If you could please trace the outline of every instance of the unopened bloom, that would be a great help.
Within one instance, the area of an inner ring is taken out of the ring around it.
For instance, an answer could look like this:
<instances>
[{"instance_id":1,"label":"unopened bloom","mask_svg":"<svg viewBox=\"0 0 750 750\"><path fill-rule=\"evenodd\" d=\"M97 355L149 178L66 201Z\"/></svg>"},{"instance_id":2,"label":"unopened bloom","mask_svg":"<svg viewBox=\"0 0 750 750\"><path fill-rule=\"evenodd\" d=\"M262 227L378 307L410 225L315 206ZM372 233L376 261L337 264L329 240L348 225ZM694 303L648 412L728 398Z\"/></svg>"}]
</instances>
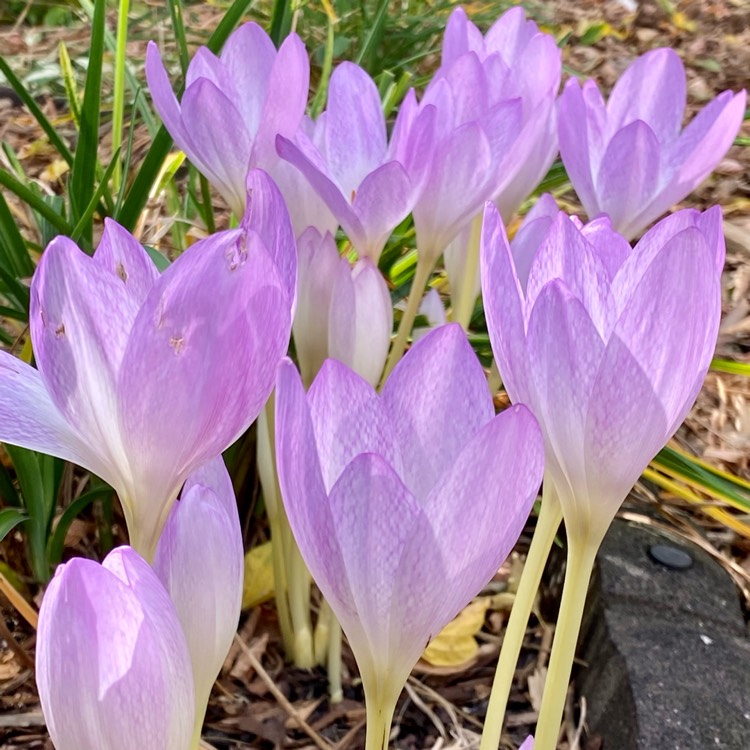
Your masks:
<instances>
[{"instance_id":1,"label":"unopened bloom","mask_svg":"<svg viewBox=\"0 0 750 750\"><path fill-rule=\"evenodd\" d=\"M398 364L379 395L368 383L340 363L328 359L307 394L291 362L281 364L276 391L276 444L280 486L290 524L309 569L343 627L359 665L369 712L376 712L383 726L369 725L367 731L387 730L395 703L409 673L428 642L477 594L512 549L529 513L542 476L543 448L537 425L525 407L517 406L496 417L484 374L461 329L455 324L439 328L418 341Z\"/></svg>"},{"instance_id":2,"label":"unopened bloom","mask_svg":"<svg viewBox=\"0 0 750 750\"><path fill-rule=\"evenodd\" d=\"M160 276L142 245L111 220L93 257L86 256L71 240L59 236L46 248L31 284L30 332L38 370L0 351L0 440L74 461L108 481L120 496L133 547L150 560L174 499L188 475L229 446L256 417L272 390L276 366L288 347L296 279L295 241L281 195L264 172L252 171L248 177L249 209L240 228L214 235L191 246Z\"/></svg>"},{"instance_id":3,"label":"unopened bloom","mask_svg":"<svg viewBox=\"0 0 750 750\"><path fill-rule=\"evenodd\" d=\"M190 746L194 709L193 680L186 641L171 599L149 565L130 547L120 547L109 554L102 565L78 557L59 567L45 594L40 613L36 658L36 679L45 720L56 750L186 750Z\"/></svg>"},{"instance_id":4,"label":"unopened bloom","mask_svg":"<svg viewBox=\"0 0 750 750\"><path fill-rule=\"evenodd\" d=\"M303 381L309 385L327 357L334 358L347 365L373 385L379 381L388 352L393 322L393 309L388 288L377 266L366 256L352 265L347 258L341 258L332 236L328 234L321 237L315 229L309 227L300 238L298 245L299 258L298 301L293 329L296 349Z\"/></svg>"},{"instance_id":5,"label":"unopened bloom","mask_svg":"<svg viewBox=\"0 0 750 750\"><path fill-rule=\"evenodd\" d=\"M394 130L393 142L389 148L385 119L377 87L368 74L354 63L343 62L334 70L329 83L327 107L315 126L319 141L315 143L301 131L294 140L280 135L277 141L278 154L302 172L311 185L328 206L347 234L359 256L368 257L376 263L387 240L395 227L410 213L418 194L424 172L409 168L420 142L420 133L431 124L431 116L423 117L410 140L412 151L395 152L395 146L405 115L400 112Z\"/></svg>"},{"instance_id":6,"label":"unopened bloom","mask_svg":"<svg viewBox=\"0 0 750 750\"><path fill-rule=\"evenodd\" d=\"M630 240L638 235L669 208L683 199L709 175L730 147L742 123L747 94L725 91L713 100L683 129L686 100L686 78L682 61L672 49L651 50L633 62L617 82L606 104L595 82L590 80L581 87L576 79L569 80L560 98L558 124L561 156L575 190L590 218L603 213L609 215L614 229Z\"/></svg>"},{"instance_id":7,"label":"unopened bloom","mask_svg":"<svg viewBox=\"0 0 750 750\"><path fill-rule=\"evenodd\" d=\"M291 138L300 126L307 102L309 83L309 63L304 44L295 33L288 35L278 51L265 31L256 23L246 23L230 34L218 58L206 47L200 47L188 67L182 101L177 101L155 43L149 42L146 59L146 74L154 105L175 143L218 190L238 217L242 216L246 205L245 181L249 168L256 167L272 173L278 160L274 141L278 133Z\"/></svg>"},{"instance_id":8,"label":"unopened bloom","mask_svg":"<svg viewBox=\"0 0 750 750\"><path fill-rule=\"evenodd\" d=\"M718 331L721 308L721 271L725 253L718 206L702 214L692 210L681 211L656 224L633 249L612 230L606 217L582 226L561 212L552 220L543 216L536 219L547 229L534 248L530 244L512 251L495 207L486 207L482 244L482 285L487 324L499 370L511 401L527 403L539 421L545 438L546 466L562 505L568 534L595 545L601 540L617 510L649 461L675 432L695 400L709 366ZM521 265L517 252L526 255Z\"/></svg>"},{"instance_id":9,"label":"unopened bloom","mask_svg":"<svg viewBox=\"0 0 750 750\"><path fill-rule=\"evenodd\" d=\"M234 637L240 616L243 586L244 556L241 528L233 486L222 458L218 456L189 477L178 500L173 506L157 547L153 567L172 600L187 640L195 689L195 722L192 745L196 748L212 687L221 669Z\"/></svg>"}]
</instances>

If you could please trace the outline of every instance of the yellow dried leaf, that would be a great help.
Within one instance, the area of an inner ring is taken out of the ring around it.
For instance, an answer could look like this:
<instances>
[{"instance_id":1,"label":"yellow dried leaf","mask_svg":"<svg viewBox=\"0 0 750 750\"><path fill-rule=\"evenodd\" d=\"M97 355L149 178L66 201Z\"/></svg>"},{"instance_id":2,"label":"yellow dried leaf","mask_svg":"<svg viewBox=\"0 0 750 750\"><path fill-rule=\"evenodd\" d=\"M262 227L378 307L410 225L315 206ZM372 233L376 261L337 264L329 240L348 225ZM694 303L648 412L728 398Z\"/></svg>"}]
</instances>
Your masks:
<instances>
[{"instance_id":1,"label":"yellow dried leaf","mask_svg":"<svg viewBox=\"0 0 750 750\"><path fill-rule=\"evenodd\" d=\"M242 608L249 609L272 599L275 593L272 557L272 542L270 541L252 548L245 556L244 567L244 576Z\"/></svg>"},{"instance_id":2,"label":"yellow dried leaf","mask_svg":"<svg viewBox=\"0 0 750 750\"><path fill-rule=\"evenodd\" d=\"M66 161L62 159L54 159L42 172L40 176L42 180L48 183L56 183L67 171L68 173L70 167Z\"/></svg>"},{"instance_id":3,"label":"yellow dried leaf","mask_svg":"<svg viewBox=\"0 0 750 750\"><path fill-rule=\"evenodd\" d=\"M422 657L425 661L434 666L443 667L457 666L466 662L476 654L478 645L474 637L481 629L484 623L485 615L492 602L492 597L481 597L472 602L429 643Z\"/></svg>"},{"instance_id":4,"label":"yellow dried leaf","mask_svg":"<svg viewBox=\"0 0 750 750\"><path fill-rule=\"evenodd\" d=\"M696 23L690 19L681 11L675 11L671 17L671 21L676 28L683 31L693 32L696 28Z\"/></svg>"}]
</instances>

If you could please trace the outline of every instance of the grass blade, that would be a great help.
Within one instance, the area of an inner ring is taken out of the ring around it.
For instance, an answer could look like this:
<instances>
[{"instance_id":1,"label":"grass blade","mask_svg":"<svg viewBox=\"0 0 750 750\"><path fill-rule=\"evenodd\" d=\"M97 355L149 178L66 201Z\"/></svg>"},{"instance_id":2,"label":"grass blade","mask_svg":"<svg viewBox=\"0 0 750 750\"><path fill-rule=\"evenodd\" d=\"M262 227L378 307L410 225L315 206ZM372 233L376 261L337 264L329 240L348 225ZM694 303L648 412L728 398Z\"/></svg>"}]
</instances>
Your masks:
<instances>
[{"instance_id":1,"label":"grass blade","mask_svg":"<svg viewBox=\"0 0 750 750\"><path fill-rule=\"evenodd\" d=\"M100 181L98 186L89 203L78 222L71 232L70 237L74 242L78 242L84 231L90 224L93 216L97 208L99 201L115 168L119 163L120 147L115 152L110 163Z\"/></svg>"},{"instance_id":2,"label":"grass blade","mask_svg":"<svg viewBox=\"0 0 750 750\"><path fill-rule=\"evenodd\" d=\"M61 561L64 550L65 539L71 524L91 503L100 498L110 495L113 491L109 486L92 489L75 499L63 512L58 520L54 533L50 539L48 555L50 566L54 569Z\"/></svg>"},{"instance_id":3,"label":"grass blade","mask_svg":"<svg viewBox=\"0 0 750 750\"><path fill-rule=\"evenodd\" d=\"M286 0L274 0L271 18L270 30L269 34L274 44L277 48L290 32L292 19L291 4Z\"/></svg>"},{"instance_id":4,"label":"grass blade","mask_svg":"<svg viewBox=\"0 0 750 750\"><path fill-rule=\"evenodd\" d=\"M105 24L105 0L96 0L92 27L90 52L83 99L80 115L81 119L79 135L69 185L69 194L73 219L77 222L83 215L95 190L100 118L103 48L103 40ZM83 235L90 246L93 238L93 227L87 226Z\"/></svg>"},{"instance_id":5,"label":"grass blade","mask_svg":"<svg viewBox=\"0 0 750 750\"><path fill-rule=\"evenodd\" d=\"M34 270L34 265L30 257L24 240L18 228L14 218L4 197L0 193L0 261L3 267L18 278L24 278L30 276Z\"/></svg>"},{"instance_id":6,"label":"grass blade","mask_svg":"<svg viewBox=\"0 0 750 750\"><path fill-rule=\"evenodd\" d=\"M58 213L38 195L9 172L0 167L0 184L12 192L20 199L45 219L62 234L70 234L70 226L61 214Z\"/></svg>"},{"instance_id":7,"label":"grass blade","mask_svg":"<svg viewBox=\"0 0 750 750\"><path fill-rule=\"evenodd\" d=\"M0 510L0 542L20 523L28 519L28 517L22 510L15 508L7 508Z\"/></svg>"}]
</instances>

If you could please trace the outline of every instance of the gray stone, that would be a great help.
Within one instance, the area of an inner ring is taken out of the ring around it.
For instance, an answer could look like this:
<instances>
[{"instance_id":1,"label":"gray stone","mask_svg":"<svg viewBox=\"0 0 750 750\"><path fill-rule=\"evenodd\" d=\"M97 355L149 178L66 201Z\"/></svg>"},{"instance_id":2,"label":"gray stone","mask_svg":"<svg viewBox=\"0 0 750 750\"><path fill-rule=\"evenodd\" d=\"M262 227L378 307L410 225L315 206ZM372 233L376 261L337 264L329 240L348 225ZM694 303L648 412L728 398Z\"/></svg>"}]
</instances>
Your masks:
<instances>
[{"instance_id":1,"label":"gray stone","mask_svg":"<svg viewBox=\"0 0 750 750\"><path fill-rule=\"evenodd\" d=\"M579 692L586 698L589 729L603 738L603 750L750 750L750 645L733 582L719 566L701 550L640 527L616 521L602 548L587 607L579 653L588 666L578 673ZM690 553L696 563L688 570L672 570L652 560L647 551L654 543L674 544Z\"/></svg>"}]
</instances>

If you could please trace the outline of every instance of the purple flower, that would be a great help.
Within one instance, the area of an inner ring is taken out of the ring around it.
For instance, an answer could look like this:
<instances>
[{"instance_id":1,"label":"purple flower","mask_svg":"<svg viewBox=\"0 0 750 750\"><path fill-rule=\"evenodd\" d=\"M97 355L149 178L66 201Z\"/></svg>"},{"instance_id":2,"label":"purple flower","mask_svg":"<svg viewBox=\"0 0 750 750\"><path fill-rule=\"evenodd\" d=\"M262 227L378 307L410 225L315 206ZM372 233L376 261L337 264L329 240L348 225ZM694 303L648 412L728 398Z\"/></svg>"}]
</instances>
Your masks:
<instances>
[{"instance_id":1,"label":"purple flower","mask_svg":"<svg viewBox=\"0 0 750 750\"><path fill-rule=\"evenodd\" d=\"M561 155L570 179L589 217L605 213L610 216L614 229L629 239L635 237L672 206L682 200L708 176L730 147L742 123L747 94L725 91L712 101L683 129L686 99L686 76L681 60L672 49L657 49L646 53L631 64L616 84L606 105L594 81L588 81L581 87L576 79L569 80L560 99L558 123Z\"/></svg>"},{"instance_id":2,"label":"purple flower","mask_svg":"<svg viewBox=\"0 0 750 750\"><path fill-rule=\"evenodd\" d=\"M352 266L347 258L342 258L331 235L322 236L313 228L308 228L299 239L298 303L293 327L296 351L303 380L308 386L327 358L334 358L347 365L373 385L379 382L388 352L393 323L393 310L389 291L381 273L369 258L363 258Z\"/></svg>"},{"instance_id":3,"label":"purple flower","mask_svg":"<svg viewBox=\"0 0 750 750\"><path fill-rule=\"evenodd\" d=\"M38 370L0 351L0 440L76 462L110 482L121 499L133 547L150 560L171 505L188 475L229 446L256 418L273 387L276 366L288 347L296 279L295 243L282 197L265 173L253 171L248 178L249 209L240 228L214 235L190 247L160 276L141 244L111 220L93 257L87 256L68 238L58 237L45 250L31 285L30 331Z\"/></svg>"},{"instance_id":4,"label":"purple flower","mask_svg":"<svg viewBox=\"0 0 750 750\"><path fill-rule=\"evenodd\" d=\"M185 750L190 746L194 708L193 681L186 641L171 600L149 565L129 547L120 547L109 554L102 565L78 557L59 567L45 594L40 613L36 658L36 676L44 717L56 750L135 750Z\"/></svg>"},{"instance_id":5,"label":"purple flower","mask_svg":"<svg viewBox=\"0 0 750 750\"><path fill-rule=\"evenodd\" d=\"M195 706L194 747L198 741L211 689L221 669L235 634L241 611L244 565L244 554L240 522L232 483L222 459L218 457L191 475L183 488L180 499L174 504L157 546L153 567L170 596L186 637L195 688Z\"/></svg>"},{"instance_id":6,"label":"purple flower","mask_svg":"<svg viewBox=\"0 0 750 750\"><path fill-rule=\"evenodd\" d=\"M178 103L156 46L153 42L149 43L146 60L146 74L154 105L174 141L218 190L238 217L245 211L245 180L249 168L258 167L272 173L278 161L274 141L278 134L293 137L300 125L307 102L309 83L309 63L303 43L296 34L289 34L277 52L269 36L256 23L245 23L229 36L219 58L206 47L200 47L188 67L182 100Z\"/></svg>"},{"instance_id":7,"label":"purple flower","mask_svg":"<svg viewBox=\"0 0 750 750\"><path fill-rule=\"evenodd\" d=\"M544 452L536 423L522 405L495 417L484 374L460 327L449 324L426 335L399 362L379 396L368 383L337 361L328 360L306 395L294 366L288 361L279 368L276 397L276 443L280 485L289 521L304 558L320 588L341 623L358 662L369 708L389 715L408 675L427 643L480 591L509 553L525 523L541 479Z\"/></svg>"},{"instance_id":8,"label":"purple flower","mask_svg":"<svg viewBox=\"0 0 750 750\"><path fill-rule=\"evenodd\" d=\"M376 263L388 238L394 229L411 211L421 183L417 171L410 168L414 150L419 147L422 130L431 125L431 115L424 116L409 139L412 151L396 152L394 145L407 112L400 112L395 127L393 141L389 149L385 120L377 87L365 71L353 63L344 62L335 69L329 83L327 108L315 125L316 142L303 132L299 132L295 140L281 134L276 141L279 155L300 170L340 223L360 257L368 257Z\"/></svg>"},{"instance_id":9,"label":"purple flower","mask_svg":"<svg viewBox=\"0 0 750 750\"><path fill-rule=\"evenodd\" d=\"M525 20L523 8L512 8L497 20L484 38L461 7L451 13L445 35L442 63L418 106L415 99L407 98L402 106L407 123L417 123L426 108L436 109L435 125L424 145L413 157L413 169L427 172L422 191L413 212L420 250L437 258L456 235L481 209L486 200L495 200L507 221L546 173L557 151L555 104L561 73L561 57L553 37L540 31L534 22Z\"/></svg>"},{"instance_id":10,"label":"purple flower","mask_svg":"<svg viewBox=\"0 0 750 750\"><path fill-rule=\"evenodd\" d=\"M546 467L559 495L569 534L576 533L593 543L602 537L615 513L646 465L677 429L696 398L709 365L716 340L721 309L720 277L724 256L720 209L679 212L655 225L631 251L626 241L612 230L606 217L583 226L559 212L554 218L538 216L524 226L510 247L496 209L488 205L485 212L482 245L482 284L487 323L496 360L511 401L527 403L539 420L545 437Z\"/></svg>"}]
</instances>

